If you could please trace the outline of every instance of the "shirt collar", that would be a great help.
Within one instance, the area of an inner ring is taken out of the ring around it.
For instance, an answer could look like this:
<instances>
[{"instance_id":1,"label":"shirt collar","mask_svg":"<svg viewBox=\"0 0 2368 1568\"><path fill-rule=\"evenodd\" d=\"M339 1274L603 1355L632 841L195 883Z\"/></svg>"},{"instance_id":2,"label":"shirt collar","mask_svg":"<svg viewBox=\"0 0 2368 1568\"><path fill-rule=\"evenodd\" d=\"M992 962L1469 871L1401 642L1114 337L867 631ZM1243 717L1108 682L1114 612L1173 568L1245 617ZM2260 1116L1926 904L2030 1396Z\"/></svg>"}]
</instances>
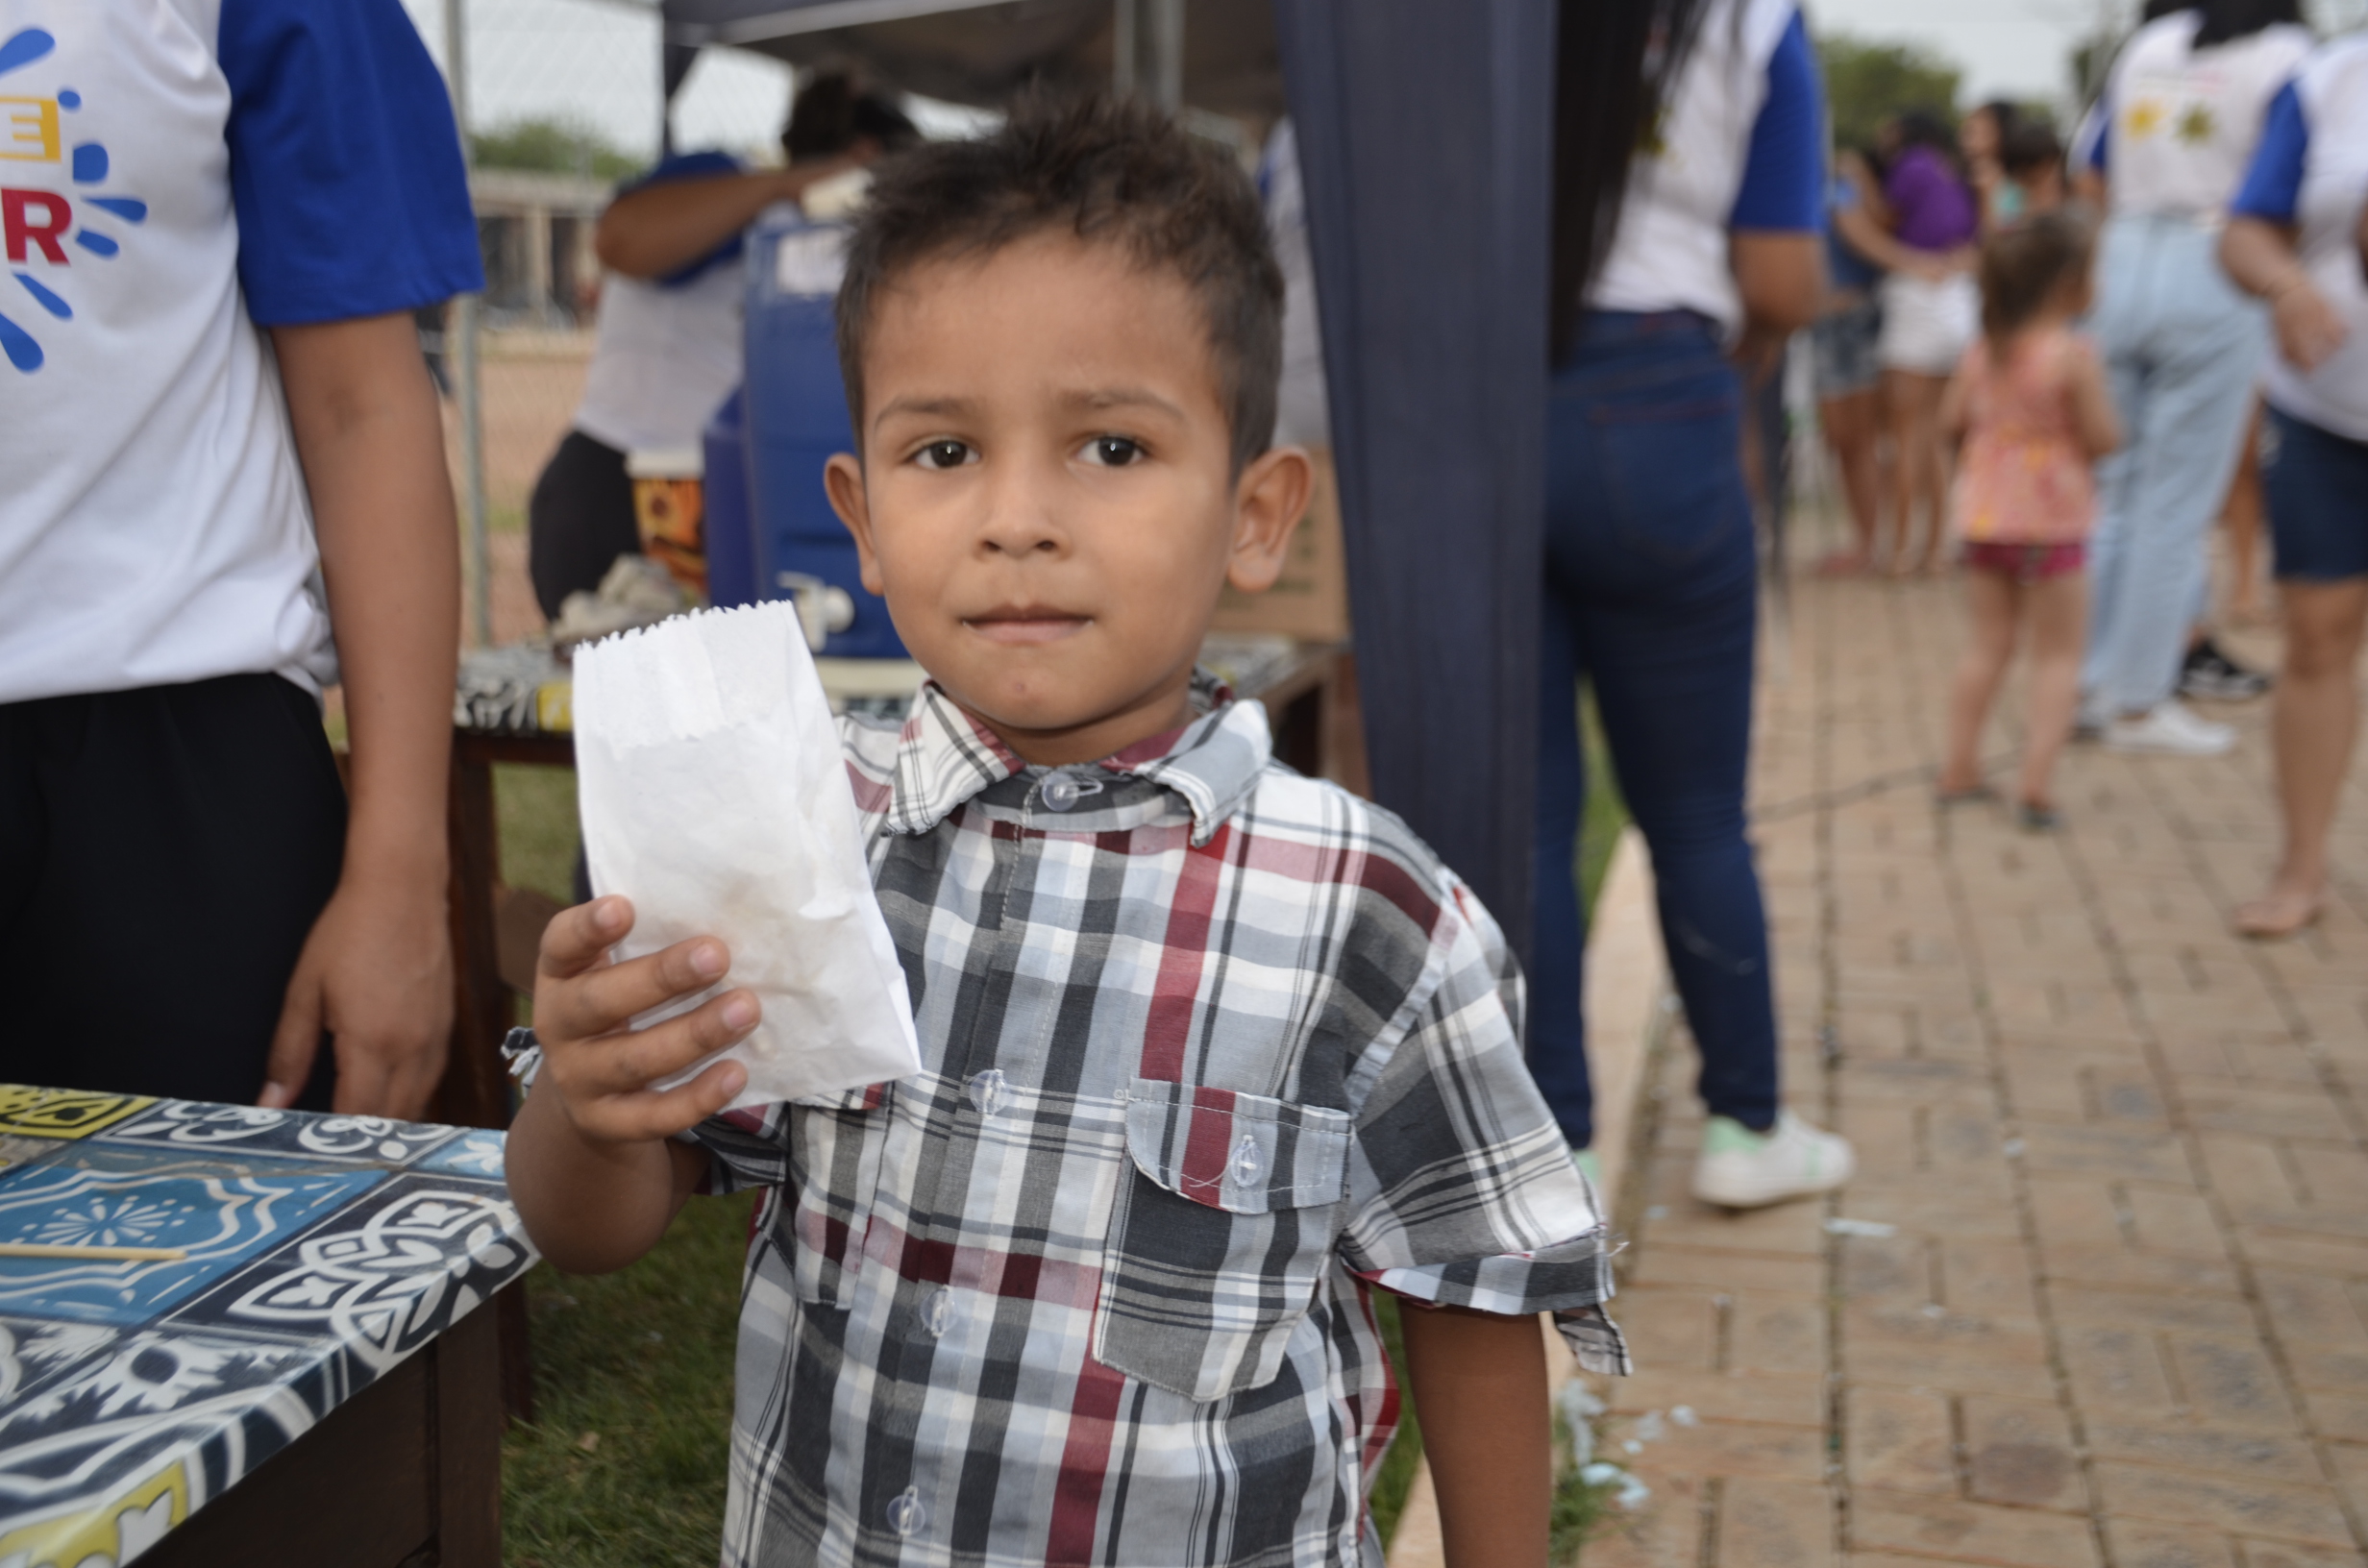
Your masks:
<instances>
[{"instance_id":1,"label":"shirt collar","mask_svg":"<svg viewBox=\"0 0 2368 1568\"><path fill-rule=\"evenodd\" d=\"M1177 795L1192 813L1194 845L1206 844L1248 796L1271 755L1270 734L1262 703L1235 699L1229 687L1204 669L1195 669L1190 692L1198 716L1181 728L1143 741L1092 766L1122 777L1138 777ZM885 826L891 832L915 835L928 832L968 799L999 781L1029 771L1029 767L988 729L970 719L932 680L923 686L900 733Z\"/></svg>"}]
</instances>

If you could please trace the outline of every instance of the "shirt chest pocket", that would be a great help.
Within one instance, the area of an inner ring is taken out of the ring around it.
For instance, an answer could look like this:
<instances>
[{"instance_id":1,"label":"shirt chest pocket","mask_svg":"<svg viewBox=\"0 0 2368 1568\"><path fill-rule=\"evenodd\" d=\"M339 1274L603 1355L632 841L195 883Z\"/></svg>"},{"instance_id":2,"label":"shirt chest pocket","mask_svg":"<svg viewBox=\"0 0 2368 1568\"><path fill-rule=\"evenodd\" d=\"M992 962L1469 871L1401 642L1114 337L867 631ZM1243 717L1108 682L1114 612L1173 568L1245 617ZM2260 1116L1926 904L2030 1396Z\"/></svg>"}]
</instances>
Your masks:
<instances>
[{"instance_id":1,"label":"shirt chest pocket","mask_svg":"<svg viewBox=\"0 0 2368 1568\"><path fill-rule=\"evenodd\" d=\"M1122 1172L1107 1242L1096 1317L1094 1357L1115 1370L1198 1401L1210 1401L1270 1382L1278 1373L1290 1335L1306 1314L1336 1241L1352 1124L1345 1113L1255 1095L1139 1079L1126 1091L1125 1133L1130 1168Z\"/></svg>"},{"instance_id":2,"label":"shirt chest pocket","mask_svg":"<svg viewBox=\"0 0 2368 1568\"><path fill-rule=\"evenodd\" d=\"M853 1281L860 1269L892 1113L885 1102L893 1086L876 1085L841 1093L809 1097L793 1102L792 1171L794 1245L788 1247L795 1289L802 1304L835 1308L851 1305Z\"/></svg>"}]
</instances>

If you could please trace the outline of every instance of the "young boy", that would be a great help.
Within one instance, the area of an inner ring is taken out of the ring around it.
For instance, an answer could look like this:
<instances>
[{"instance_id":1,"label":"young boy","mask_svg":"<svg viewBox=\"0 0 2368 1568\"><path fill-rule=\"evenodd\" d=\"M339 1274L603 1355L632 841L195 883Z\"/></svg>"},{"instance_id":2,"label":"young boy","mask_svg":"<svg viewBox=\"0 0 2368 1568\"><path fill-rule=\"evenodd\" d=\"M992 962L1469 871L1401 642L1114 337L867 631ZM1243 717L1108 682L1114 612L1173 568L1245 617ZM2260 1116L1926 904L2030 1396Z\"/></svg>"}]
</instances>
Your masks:
<instances>
[{"instance_id":1,"label":"young boy","mask_svg":"<svg viewBox=\"0 0 2368 1568\"><path fill-rule=\"evenodd\" d=\"M880 900L900 952L923 1043L922 1073L847 1095L718 1115L745 1076L726 1062L663 1093L648 1087L746 1034L756 1009L743 990L639 1033L627 1020L728 971L723 944L702 938L623 965L601 960L633 919L620 895L565 912L546 935L535 1009L546 1060L509 1142L509 1181L536 1242L563 1269L609 1270L646 1253L691 1192L762 1188L741 1326L725 1563L1379 1565L1362 1497L1397 1417L1369 1292L1395 1292L1452 1562L1470 1568L1542 1568L1551 1475L1540 1312L1551 1311L1587 1365L1624 1370L1600 1217L1521 1062L1519 979L1490 916L1393 816L1271 762L1264 713L1193 670L1220 588L1270 586L1309 490L1305 454L1271 449L1282 291L1251 186L1221 156L1139 106L1028 104L984 141L929 145L886 164L851 246L838 321L858 452L833 459L827 483L907 646L933 677L900 731L850 722L843 733Z\"/></svg>"}]
</instances>

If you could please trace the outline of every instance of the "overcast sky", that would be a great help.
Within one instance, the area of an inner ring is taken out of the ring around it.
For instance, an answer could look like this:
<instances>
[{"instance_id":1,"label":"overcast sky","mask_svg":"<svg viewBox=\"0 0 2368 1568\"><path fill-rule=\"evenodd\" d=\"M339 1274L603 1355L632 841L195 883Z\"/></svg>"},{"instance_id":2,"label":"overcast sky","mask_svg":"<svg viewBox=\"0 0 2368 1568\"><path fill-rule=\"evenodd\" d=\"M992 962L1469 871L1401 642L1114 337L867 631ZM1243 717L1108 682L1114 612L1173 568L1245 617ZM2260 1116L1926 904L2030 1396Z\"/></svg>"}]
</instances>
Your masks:
<instances>
[{"instance_id":1,"label":"overcast sky","mask_svg":"<svg viewBox=\"0 0 2368 1568\"><path fill-rule=\"evenodd\" d=\"M2136 12L2133 0L1801 0L1813 27L1867 37L1915 41L1952 59L1964 68L1968 101L1997 97L2063 100L2071 93L2068 58L2080 40ZM2368 0L2305 0L2305 8L2324 31L2345 31L2368 17Z\"/></svg>"},{"instance_id":2,"label":"overcast sky","mask_svg":"<svg viewBox=\"0 0 2368 1568\"><path fill-rule=\"evenodd\" d=\"M628 152L647 157L655 147L657 106L656 26L647 6L617 0L464 0L470 16L472 121L484 128L540 115L594 124ZM1802 0L1813 28L1924 44L1963 66L1969 101L1999 95L2062 101L2069 98L2068 54L2105 17L2134 13L2139 0ZM749 149L770 143L781 121L789 94L787 72L772 61L728 49L705 52L675 108L678 144ZM2305 0L2323 29L2341 30L2368 20L2368 0ZM406 0L425 38L441 61L443 0Z\"/></svg>"}]
</instances>

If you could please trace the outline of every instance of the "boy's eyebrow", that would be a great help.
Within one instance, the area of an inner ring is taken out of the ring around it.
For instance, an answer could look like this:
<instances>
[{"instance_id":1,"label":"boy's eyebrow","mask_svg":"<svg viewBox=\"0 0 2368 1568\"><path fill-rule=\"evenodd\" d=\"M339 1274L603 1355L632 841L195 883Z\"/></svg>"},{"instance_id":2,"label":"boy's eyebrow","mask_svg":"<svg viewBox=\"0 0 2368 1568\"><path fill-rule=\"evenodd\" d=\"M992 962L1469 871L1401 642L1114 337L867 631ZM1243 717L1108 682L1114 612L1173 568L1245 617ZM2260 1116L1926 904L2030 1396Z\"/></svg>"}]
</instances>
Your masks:
<instances>
[{"instance_id":1,"label":"boy's eyebrow","mask_svg":"<svg viewBox=\"0 0 2368 1568\"><path fill-rule=\"evenodd\" d=\"M1123 407L1147 407L1180 420L1186 417L1183 410L1169 399L1142 386L1121 386L1073 391L1062 394L1059 401L1091 410ZM928 396L901 395L884 404L871 421L875 427L897 415L931 418L975 414L980 405L977 400L957 396Z\"/></svg>"},{"instance_id":2,"label":"boy's eyebrow","mask_svg":"<svg viewBox=\"0 0 2368 1568\"><path fill-rule=\"evenodd\" d=\"M1173 402L1147 388L1122 386L1089 390L1068 394L1062 400L1095 410L1127 406L1149 407L1180 420L1187 416Z\"/></svg>"},{"instance_id":3,"label":"boy's eyebrow","mask_svg":"<svg viewBox=\"0 0 2368 1568\"><path fill-rule=\"evenodd\" d=\"M876 427L893 415L915 415L925 417L934 417L968 414L975 410L977 404L974 400L956 396L925 397L903 395L890 401L880 407L871 422Z\"/></svg>"}]
</instances>

